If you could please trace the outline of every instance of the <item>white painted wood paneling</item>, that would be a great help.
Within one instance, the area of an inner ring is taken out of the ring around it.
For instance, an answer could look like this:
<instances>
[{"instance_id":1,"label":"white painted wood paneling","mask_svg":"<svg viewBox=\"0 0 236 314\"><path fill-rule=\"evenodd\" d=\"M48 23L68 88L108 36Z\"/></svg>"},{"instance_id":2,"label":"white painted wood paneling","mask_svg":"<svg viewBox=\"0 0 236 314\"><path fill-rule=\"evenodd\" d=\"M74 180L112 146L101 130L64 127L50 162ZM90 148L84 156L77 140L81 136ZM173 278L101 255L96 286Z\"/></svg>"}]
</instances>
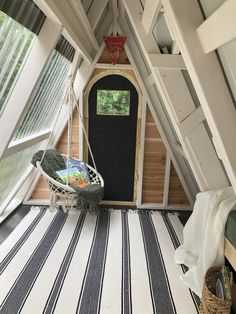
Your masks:
<instances>
[{"instance_id":1,"label":"white painted wood paneling","mask_svg":"<svg viewBox=\"0 0 236 314\"><path fill-rule=\"evenodd\" d=\"M228 186L228 182L224 174L223 169L219 167L219 161L216 157L215 151L210 139L202 122L198 127L194 128L190 134L186 138L185 144L188 149L188 153L191 158L191 160L198 172L199 173L198 177L202 177L202 182L205 181L204 190L213 189L217 189ZM198 145L199 142L202 145ZM207 154L205 153L207 149Z\"/></svg>"},{"instance_id":2,"label":"white painted wood paneling","mask_svg":"<svg viewBox=\"0 0 236 314\"><path fill-rule=\"evenodd\" d=\"M206 190L220 187L220 181L222 186L227 186L228 183L217 156L210 138L206 131L204 126L201 122L205 119L203 112L200 107L196 109L189 91L181 71L173 70L160 70L159 72L161 80L159 82L162 87L162 92L166 101L166 108L169 114L174 127L179 137L182 147L192 169L196 179L201 189L202 190ZM216 183L211 177L213 172L218 173L218 179ZM189 134L197 134L202 136L198 138L193 136L191 142L189 139ZM197 129L202 131L201 132L195 133Z\"/></svg>"},{"instance_id":3,"label":"white painted wood paneling","mask_svg":"<svg viewBox=\"0 0 236 314\"><path fill-rule=\"evenodd\" d=\"M173 69L186 70L186 67L183 60L181 55L162 54L149 54L149 57L153 68L155 68L162 69L160 68L169 69Z\"/></svg>"},{"instance_id":4,"label":"white painted wood paneling","mask_svg":"<svg viewBox=\"0 0 236 314\"><path fill-rule=\"evenodd\" d=\"M166 70L160 69L157 73L159 76L159 83L162 88L162 93L164 97L168 100L168 105L173 115L176 122L179 123L192 113L193 113L196 109L182 73L180 70Z\"/></svg>"},{"instance_id":5,"label":"white painted wood paneling","mask_svg":"<svg viewBox=\"0 0 236 314\"><path fill-rule=\"evenodd\" d=\"M218 48L218 52L227 78L234 98L234 101L236 101L236 61L235 57L236 53L236 39L234 39L229 42ZM206 17L210 16L224 1L225 0L201 0L201 4Z\"/></svg>"},{"instance_id":6,"label":"white painted wood paneling","mask_svg":"<svg viewBox=\"0 0 236 314\"><path fill-rule=\"evenodd\" d=\"M142 25L140 25L140 12L141 8L138 0L130 2L126 0L123 0L125 6L136 36L138 39L144 55L148 64L152 70L152 73L165 106L173 125L174 129L178 136L196 179L201 189L204 190L209 189L211 181L207 182L208 174L203 172L208 170L206 168L199 170L202 167L200 163L197 164L198 156L193 156L194 152L198 153L198 150L194 148L190 150L189 146L186 146L185 139L179 128L179 123L195 111L195 105L185 80L181 71L179 70L154 69L150 57L150 52L147 50L156 45L153 37L148 36L148 42L149 46L146 45L147 40L147 36L143 30ZM214 150L213 145L210 140L207 133L205 131L206 140L211 146L212 152L214 152L214 162L215 172L219 174L223 187L226 183L226 178L222 170L220 162ZM192 142L188 145L195 145L200 146L205 155L206 164L209 158L208 152L205 148L203 142L199 141L197 142ZM169 23L171 23L170 19L168 16Z\"/></svg>"},{"instance_id":7,"label":"white painted wood paneling","mask_svg":"<svg viewBox=\"0 0 236 314\"><path fill-rule=\"evenodd\" d=\"M205 116L201 107L199 107L191 114L179 124L179 129L182 135L182 136L186 136L191 133L194 128L200 124L205 120Z\"/></svg>"},{"instance_id":8,"label":"white painted wood paneling","mask_svg":"<svg viewBox=\"0 0 236 314\"><path fill-rule=\"evenodd\" d=\"M204 53L208 53L218 48L224 44L230 41L236 37L236 0L226 0L220 7L215 10L213 14L208 17L197 29L197 33L202 46Z\"/></svg>"},{"instance_id":9,"label":"white painted wood paneling","mask_svg":"<svg viewBox=\"0 0 236 314\"><path fill-rule=\"evenodd\" d=\"M146 0L146 1L143 14L142 17L142 23L147 34L151 32L152 32L152 30L156 21L158 15L162 7L161 0Z\"/></svg>"},{"instance_id":10,"label":"white painted wood paneling","mask_svg":"<svg viewBox=\"0 0 236 314\"><path fill-rule=\"evenodd\" d=\"M202 14L197 2L193 0L184 0L176 2L175 0L163 0L164 9L168 15L175 33L175 37L190 75L209 126L214 138L218 143L218 147L221 153L223 163L235 191L236 191L236 144L234 139L236 132L236 112L221 69L216 56L213 54L204 54L195 29L203 22ZM183 15L183 10L189 13ZM223 181L221 186L224 186Z\"/></svg>"}]
</instances>

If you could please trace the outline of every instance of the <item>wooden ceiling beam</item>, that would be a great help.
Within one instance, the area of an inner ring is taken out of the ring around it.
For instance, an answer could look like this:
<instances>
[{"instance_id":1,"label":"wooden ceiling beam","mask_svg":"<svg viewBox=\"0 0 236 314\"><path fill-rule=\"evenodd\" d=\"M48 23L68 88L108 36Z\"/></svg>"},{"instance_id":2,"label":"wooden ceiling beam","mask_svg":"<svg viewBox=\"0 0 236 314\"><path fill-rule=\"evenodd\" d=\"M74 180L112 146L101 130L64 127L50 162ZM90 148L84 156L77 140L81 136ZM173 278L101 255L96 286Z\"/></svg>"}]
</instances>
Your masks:
<instances>
[{"instance_id":1,"label":"wooden ceiling beam","mask_svg":"<svg viewBox=\"0 0 236 314\"><path fill-rule=\"evenodd\" d=\"M94 0L89 10L87 17L90 23L92 30L94 31L98 23L99 22L106 7L107 6L108 0L100 1L102 0Z\"/></svg>"},{"instance_id":2,"label":"wooden ceiling beam","mask_svg":"<svg viewBox=\"0 0 236 314\"><path fill-rule=\"evenodd\" d=\"M81 22L68 1L60 0L46 0L48 1L40 0L34 0L35 2L44 13L51 18L57 23L64 27L63 33L68 41L76 48L80 51L81 55L91 63L95 54L96 50L92 44L91 40L88 40L88 36Z\"/></svg>"},{"instance_id":3,"label":"wooden ceiling beam","mask_svg":"<svg viewBox=\"0 0 236 314\"><path fill-rule=\"evenodd\" d=\"M224 44L230 41L236 37L236 0L226 0L221 6L200 25L197 29L197 33L203 49L204 53L208 53L218 48Z\"/></svg>"},{"instance_id":4,"label":"wooden ceiling beam","mask_svg":"<svg viewBox=\"0 0 236 314\"><path fill-rule=\"evenodd\" d=\"M118 0L118 5L119 17L120 15L122 19L123 18L125 17L125 8L123 3L122 0Z\"/></svg>"},{"instance_id":5,"label":"wooden ceiling beam","mask_svg":"<svg viewBox=\"0 0 236 314\"><path fill-rule=\"evenodd\" d=\"M143 13L143 9L140 3L140 1L135 0L133 1L123 0L123 3L130 20L134 28L136 35L137 36L141 47L144 52L151 53L160 53L160 50L155 41L152 34L147 35L142 22L141 19Z\"/></svg>"},{"instance_id":6,"label":"wooden ceiling beam","mask_svg":"<svg viewBox=\"0 0 236 314\"><path fill-rule=\"evenodd\" d=\"M95 36L89 20L80 1L74 0L69 0L70 3L75 13L78 17L90 40L93 46L96 50L96 52L99 48L99 46Z\"/></svg>"},{"instance_id":7,"label":"wooden ceiling beam","mask_svg":"<svg viewBox=\"0 0 236 314\"><path fill-rule=\"evenodd\" d=\"M99 23L99 28L96 29L96 37L99 44L101 44L103 41L104 35L107 34L111 35L113 27L112 28L113 19L113 15L111 11L109 10L108 9L107 13L103 19L102 23L100 25Z\"/></svg>"},{"instance_id":8,"label":"wooden ceiling beam","mask_svg":"<svg viewBox=\"0 0 236 314\"><path fill-rule=\"evenodd\" d=\"M142 17L142 23L147 34L151 33L156 22L158 14L160 13L162 5L161 0L146 0L146 1L143 14Z\"/></svg>"}]
</instances>

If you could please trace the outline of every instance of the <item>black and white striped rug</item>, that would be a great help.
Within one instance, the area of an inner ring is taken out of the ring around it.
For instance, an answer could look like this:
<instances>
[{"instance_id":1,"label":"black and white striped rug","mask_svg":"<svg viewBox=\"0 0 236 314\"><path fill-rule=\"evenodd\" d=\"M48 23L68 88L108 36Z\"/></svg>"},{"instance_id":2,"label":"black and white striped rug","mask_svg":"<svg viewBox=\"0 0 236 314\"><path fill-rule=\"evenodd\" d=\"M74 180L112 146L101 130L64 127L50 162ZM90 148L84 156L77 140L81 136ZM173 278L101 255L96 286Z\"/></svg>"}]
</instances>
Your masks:
<instances>
[{"instance_id":1,"label":"black and white striped rug","mask_svg":"<svg viewBox=\"0 0 236 314\"><path fill-rule=\"evenodd\" d=\"M156 212L147 214L142 212L109 210L101 212L99 216L91 215L86 215L74 212L68 215L60 211L52 213L42 208L33 208L3 243L0 248L0 314L7 314L23 313L28 314L54 313L63 314L132 314L170 314L174 313L183 314L198 313L198 300L182 282L179 277L186 270L174 264L174 251L181 241L183 227L179 220L177 215L173 214Z\"/></svg>"}]
</instances>

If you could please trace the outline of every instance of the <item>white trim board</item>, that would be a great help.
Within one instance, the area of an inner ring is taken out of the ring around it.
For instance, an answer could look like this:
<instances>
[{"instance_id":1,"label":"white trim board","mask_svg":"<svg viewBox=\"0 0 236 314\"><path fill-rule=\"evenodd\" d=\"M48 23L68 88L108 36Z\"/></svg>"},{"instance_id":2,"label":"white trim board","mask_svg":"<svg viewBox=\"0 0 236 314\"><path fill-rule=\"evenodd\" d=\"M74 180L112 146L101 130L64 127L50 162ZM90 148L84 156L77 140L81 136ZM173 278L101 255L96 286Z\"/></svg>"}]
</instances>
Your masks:
<instances>
[{"instance_id":1,"label":"white trim board","mask_svg":"<svg viewBox=\"0 0 236 314\"><path fill-rule=\"evenodd\" d=\"M103 63L97 63L95 66L95 68L102 69L112 69L117 70L115 69L122 70L126 70L133 69L133 66L130 64L115 64L115 65Z\"/></svg>"},{"instance_id":2,"label":"white trim board","mask_svg":"<svg viewBox=\"0 0 236 314\"><path fill-rule=\"evenodd\" d=\"M36 134L23 138L19 140L16 140L10 143L7 149L3 154L2 158L5 158L18 152L36 144L48 138L51 134L52 130L46 130L44 131L39 132L41 133Z\"/></svg>"},{"instance_id":3,"label":"white trim board","mask_svg":"<svg viewBox=\"0 0 236 314\"><path fill-rule=\"evenodd\" d=\"M94 0L87 15L88 19L93 30L95 30L96 26L101 18L106 6L108 2L108 0L100 1L102 0Z\"/></svg>"},{"instance_id":4,"label":"white trim board","mask_svg":"<svg viewBox=\"0 0 236 314\"><path fill-rule=\"evenodd\" d=\"M151 32L152 32L154 26L159 13L160 13L162 5L161 0L146 0L144 10L142 17L142 23L145 30L147 34Z\"/></svg>"},{"instance_id":5,"label":"white trim board","mask_svg":"<svg viewBox=\"0 0 236 314\"><path fill-rule=\"evenodd\" d=\"M164 184L163 201L163 205L164 207L168 206L169 193L170 185L170 176L171 164L171 160L169 155L167 152L166 156L165 171Z\"/></svg>"},{"instance_id":6,"label":"white trim board","mask_svg":"<svg viewBox=\"0 0 236 314\"><path fill-rule=\"evenodd\" d=\"M144 158L144 151L145 137L146 119L147 101L145 97L143 95L142 111L140 139L139 163L138 168L138 189L137 202L137 206L141 205L142 203L142 196L143 178Z\"/></svg>"},{"instance_id":7,"label":"white trim board","mask_svg":"<svg viewBox=\"0 0 236 314\"><path fill-rule=\"evenodd\" d=\"M236 0L227 0L222 3L222 5L215 10L197 29L197 33L203 49L204 53L208 53L216 49L235 38L236 38Z\"/></svg>"},{"instance_id":8,"label":"white trim board","mask_svg":"<svg viewBox=\"0 0 236 314\"><path fill-rule=\"evenodd\" d=\"M175 54L153 54L149 53L148 55L153 68L162 69L160 68L167 69L173 69L186 70L186 66L183 60L181 55Z\"/></svg>"}]
</instances>

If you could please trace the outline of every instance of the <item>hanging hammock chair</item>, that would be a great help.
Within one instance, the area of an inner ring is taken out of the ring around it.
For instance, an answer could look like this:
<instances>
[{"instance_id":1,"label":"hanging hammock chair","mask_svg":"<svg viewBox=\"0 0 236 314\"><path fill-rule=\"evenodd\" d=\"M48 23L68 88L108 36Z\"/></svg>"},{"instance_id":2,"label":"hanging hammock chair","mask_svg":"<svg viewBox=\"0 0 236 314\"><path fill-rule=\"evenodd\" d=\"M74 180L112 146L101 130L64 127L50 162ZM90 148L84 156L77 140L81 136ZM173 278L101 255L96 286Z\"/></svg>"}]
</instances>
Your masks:
<instances>
[{"instance_id":1,"label":"hanging hammock chair","mask_svg":"<svg viewBox=\"0 0 236 314\"><path fill-rule=\"evenodd\" d=\"M75 69L72 74L69 75L68 80L68 84L64 99L55 119L54 126L55 127L59 117L63 104L68 105L68 127L67 150L67 155L62 155L54 149L49 149L51 135L48 141L48 147L44 150L39 151L34 154L31 162L39 171L47 183L51 194L50 201L50 210L55 210L57 207L57 202L61 200L63 209L66 212L75 208L85 212L96 212L98 209L98 205L104 195L104 181L102 177L98 172L83 122L83 118L82 118L74 91L73 86L75 74ZM77 109L84 134L93 164L94 168L88 164L84 163L90 183L84 189L69 183L69 176L70 164L72 160L78 161L79 160L71 156L72 123L73 113L75 107ZM57 170L62 170L67 169L67 181L66 183L61 180L56 173Z\"/></svg>"}]
</instances>

